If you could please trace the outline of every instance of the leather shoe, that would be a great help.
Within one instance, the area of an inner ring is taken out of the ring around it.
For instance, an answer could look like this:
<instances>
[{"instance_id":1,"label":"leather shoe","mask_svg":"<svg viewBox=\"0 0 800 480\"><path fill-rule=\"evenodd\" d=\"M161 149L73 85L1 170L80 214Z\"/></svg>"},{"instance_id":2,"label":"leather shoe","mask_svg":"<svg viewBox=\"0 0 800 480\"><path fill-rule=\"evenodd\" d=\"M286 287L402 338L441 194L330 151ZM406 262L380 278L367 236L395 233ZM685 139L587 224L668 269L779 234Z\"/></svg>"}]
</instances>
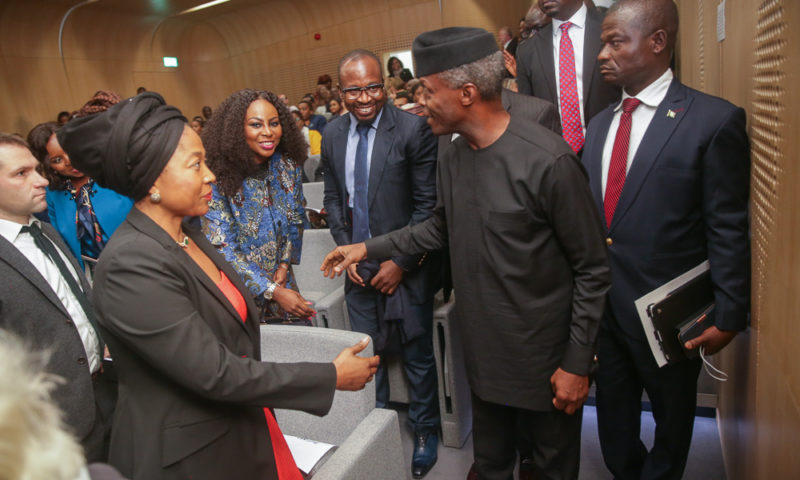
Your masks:
<instances>
[{"instance_id":1,"label":"leather shoe","mask_svg":"<svg viewBox=\"0 0 800 480\"><path fill-rule=\"evenodd\" d=\"M534 462L532 458L525 457L521 457L519 463L519 480L537 480L536 468Z\"/></svg>"},{"instance_id":2,"label":"leather shoe","mask_svg":"<svg viewBox=\"0 0 800 480\"><path fill-rule=\"evenodd\" d=\"M419 479L425 476L435 464L438 458L438 433L431 431L429 432L415 432L414 443L414 448L412 460L412 475L414 479Z\"/></svg>"}]
</instances>

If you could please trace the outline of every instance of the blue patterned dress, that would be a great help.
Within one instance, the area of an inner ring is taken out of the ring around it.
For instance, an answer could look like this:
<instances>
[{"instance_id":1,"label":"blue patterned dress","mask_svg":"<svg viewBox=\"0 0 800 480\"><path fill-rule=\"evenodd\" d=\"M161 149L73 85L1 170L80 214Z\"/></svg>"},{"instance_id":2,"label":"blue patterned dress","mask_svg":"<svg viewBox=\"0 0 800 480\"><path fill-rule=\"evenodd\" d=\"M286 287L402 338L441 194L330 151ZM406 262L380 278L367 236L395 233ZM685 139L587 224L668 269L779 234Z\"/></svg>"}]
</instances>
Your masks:
<instances>
[{"instance_id":1,"label":"blue patterned dress","mask_svg":"<svg viewBox=\"0 0 800 480\"><path fill-rule=\"evenodd\" d=\"M213 194L209 210L202 222L204 234L240 275L262 309L263 315L268 317L283 316L284 312L275 301L267 301L263 294L271 284L280 263L296 264L300 261L304 220L301 168L291 159L283 160L280 153L275 153L256 175L246 178L240 191L231 198L222 195L216 185L212 185ZM298 290L291 269L288 270L286 287Z\"/></svg>"}]
</instances>

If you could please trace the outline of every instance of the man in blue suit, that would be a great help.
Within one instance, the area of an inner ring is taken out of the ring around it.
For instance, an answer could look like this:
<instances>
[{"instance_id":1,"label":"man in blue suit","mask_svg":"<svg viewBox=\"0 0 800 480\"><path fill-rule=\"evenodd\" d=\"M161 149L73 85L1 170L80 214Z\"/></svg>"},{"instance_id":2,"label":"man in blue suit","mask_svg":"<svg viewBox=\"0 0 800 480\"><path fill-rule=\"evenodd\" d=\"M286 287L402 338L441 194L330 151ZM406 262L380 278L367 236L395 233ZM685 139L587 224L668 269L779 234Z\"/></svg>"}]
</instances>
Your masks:
<instances>
[{"instance_id":1,"label":"man in blue suit","mask_svg":"<svg viewBox=\"0 0 800 480\"><path fill-rule=\"evenodd\" d=\"M380 63L372 52L357 50L345 55L339 66L340 87L349 113L331 122L323 133L321 153L325 186L324 201L331 233L338 245L346 245L389 232L410 224L419 223L428 218L436 202L436 165L437 143L425 119L387 105ZM436 461L440 420L437 393L437 380L432 342L433 295L439 284L438 254L430 253L423 255L398 256L349 267L345 289L350 322L353 330L371 334L378 354L401 349L410 387L409 424L414 431L415 445L411 471L416 479L424 476ZM389 400L389 386L385 368L380 366L376 375L377 406L385 407Z\"/></svg>"},{"instance_id":2,"label":"man in blue suit","mask_svg":"<svg viewBox=\"0 0 800 480\"><path fill-rule=\"evenodd\" d=\"M672 0L621 0L609 10L602 27L603 46L598 58L604 79L623 88L622 101L597 114L589 126L582 160L589 174L592 194L604 221L613 282L599 336L597 386L598 427L605 463L617 479L679 479L684 469L690 443L696 405L696 384L702 360L688 359L658 369L633 303L637 298L709 259L715 304L713 325L685 347L698 348L707 356L716 353L747 325L750 293L750 251L748 235L749 150L745 111L726 101L688 88L675 79L669 67L678 28L678 11ZM640 439L641 393L647 391L656 423L655 442L649 453Z\"/></svg>"}]
</instances>

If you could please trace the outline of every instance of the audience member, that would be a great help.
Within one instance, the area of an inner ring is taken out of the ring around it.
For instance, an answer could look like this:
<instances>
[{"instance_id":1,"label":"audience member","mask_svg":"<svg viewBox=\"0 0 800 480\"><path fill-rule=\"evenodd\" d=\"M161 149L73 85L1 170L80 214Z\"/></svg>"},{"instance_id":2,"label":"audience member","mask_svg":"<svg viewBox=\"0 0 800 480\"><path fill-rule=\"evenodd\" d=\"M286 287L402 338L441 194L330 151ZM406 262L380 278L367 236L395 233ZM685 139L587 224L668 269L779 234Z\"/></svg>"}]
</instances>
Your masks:
<instances>
[{"instance_id":1,"label":"audience member","mask_svg":"<svg viewBox=\"0 0 800 480\"><path fill-rule=\"evenodd\" d=\"M147 91L147 89L145 87L141 86L137 88L137 95L143 93Z\"/></svg>"},{"instance_id":2,"label":"audience member","mask_svg":"<svg viewBox=\"0 0 800 480\"><path fill-rule=\"evenodd\" d=\"M701 354L712 355L725 346L740 331L746 329L750 303L750 254L748 208L750 155L745 111L719 98L698 92L680 83L669 68L678 32L678 12L673 0L621 0L610 8L602 26L603 46L597 59L605 80L623 88L621 100L596 115L589 126L583 158L597 210L603 218L613 282L599 336L599 369L596 377L598 428L604 461L615 478L657 479L682 477L692 437L701 358L688 358L659 368L653 357L633 301L707 260L713 282L713 325L685 347L700 350ZM642 390L647 393L656 423L654 442L649 452L640 437Z\"/></svg>"},{"instance_id":3,"label":"audience member","mask_svg":"<svg viewBox=\"0 0 800 480\"><path fill-rule=\"evenodd\" d=\"M205 125L205 121L203 117L201 116L194 116L190 124L190 127L199 135L201 135L204 127Z\"/></svg>"},{"instance_id":4,"label":"audience member","mask_svg":"<svg viewBox=\"0 0 800 480\"><path fill-rule=\"evenodd\" d=\"M328 101L332 98L331 91L323 85L318 85L315 94L315 104L318 106L315 111L316 114L325 117L326 121L330 121L331 114L328 110Z\"/></svg>"},{"instance_id":5,"label":"audience member","mask_svg":"<svg viewBox=\"0 0 800 480\"><path fill-rule=\"evenodd\" d=\"M520 122L504 110L501 100L503 61L493 36L480 28L452 27L418 35L411 48L425 92L423 98L431 128L436 135L460 133L440 158L437 179L439 200L432 216L423 222L355 245L341 246L326 257L322 268L329 277L364 259L417 253L449 246L455 289L458 293L456 327L464 345L467 374L472 392L473 434L476 474L481 479L512 479L516 455L515 426L523 426L530 432L537 454L534 459L541 478L578 478L582 405L588 394L597 332L610 279L601 230L582 168L564 139L534 122Z\"/></svg>"},{"instance_id":6,"label":"audience member","mask_svg":"<svg viewBox=\"0 0 800 480\"><path fill-rule=\"evenodd\" d=\"M411 102L411 94L404 90L397 92L397 93L393 102L391 103L396 107L401 108L407 104Z\"/></svg>"},{"instance_id":7,"label":"audience member","mask_svg":"<svg viewBox=\"0 0 800 480\"><path fill-rule=\"evenodd\" d=\"M323 135L322 158L325 186L324 203L332 236L339 246L362 241L407 225L418 223L429 217L436 200L436 141L424 119L400 111L387 103L380 62L373 52L356 50L344 56L339 65L340 87L350 114L335 119ZM413 478L422 478L436 462L440 422L436 373L432 341L433 295L438 288L439 265L437 253L425 255L386 255L349 267L345 290L349 319L354 331L369 333L375 341L376 352L402 350L404 368L409 381L410 402L408 420L414 433ZM386 369L380 366L376 378L377 407L387 407L390 393Z\"/></svg>"},{"instance_id":8,"label":"audience member","mask_svg":"<svg viewBox=\"0 0 800 480\"><path fill-rule=\"evenodd\" d=\"M210 120L210 119L212 115L212 111L211 107L206 105L202 107L201 112L203 116L206 121Z\"/></svg>"},{"instance_id":9,"label":"audience member","mask_svg":"<svg viewBox=\"0 0 800 480\"><path fill-rule=\"evenodd\" d=\"M296 110L291 111L292 117L295 123L300 130L308 147L308 155L319 155L321 147L321 139L322 137L320 133L314 130L310 130L306 125L305 127L301 114Z\"/></svg>"},{"instance_id":10,"label":"audience member","mask_svg":"<svg viewBox=\"0 0 800 480\"><path fill-rule=\"evenodd\" d=\"M328 103L328 111L332 114L332 118L342 115L348 111L344 108L343 104L340 98L336 97L332 97Z\"/></svg>"},{"instance_id":11,"label":"audience member","mask_svg":"<svg viewBox=\"0 0 800 480\"><path fill-rule=\"evenodd\" d=\"M518 39L514 37L511 31L511 28L507 26L502 26L498 31L498 38L500 42L501 46L501 50L508 52L511 56L515 56L518 43Z\"/></svg>"},{"instance_id":12,"label":"audience member","mask_svg":"<svg viewBox=\"0 0 800 480\"><path fill-rule=\"evenodd\" d=\"M282 93L278 95L278 99L288 107L289 106L289 102L287 96L283 93Z\"/></svg>"},{"instance_id":13,"label":"audience member","mask_svg":"<svg viewBox=\"0 0 800 480\"><path fill-rule=\"evenodd\" d=\"M523 20L524 24L524 31L521 32L521 36L520 45L537 34L547 25L551 22L551 18L544 13L540 7L538 2L534 2L527 12Z\"/></svg>"},{"instance_id":14,"label":"audience member","mask_svg":"<svg viewBox=\"0 0 800 480\"><path fill-rule=\"evenodd\" d=\"M73 158L80 159L79 167L108 187L134 199L136 204L105 250L95 278L97 313L117 366L120 385L120 399L111 442L110 463L131 479L225 478L302 479L270 408L291 408L322 415L329 410L335 389L360 389L371 378L379 359L354 356L366 345L367 340L345 350L330 364L260 362L259 313L238 274L186 217L206 214L215 176L206 166L204 149L200 139L176 108L165 105L159 94L147 92L110 108L107 112L72 121L57 133L59 141ZM211 119L210 128L226 115L224 108ZM280 104L273 94L270 101Z\"/></svg>"},{"instance_id":15,"label":"audience member","mask_svg":"<svg viewBox=\"0 0 800 480\"><path fill-rule=\"evenodd\" d=\"M541 32L522 44L517 55L517 77L519 92L548 100L559 107L562 127L562 135L575 152L580 152L584 143L585 127L594 115L619 98L619 88L602 81L596 57L602 46L600 39L600 30L603 14L599 10L585 6L582 0L539 0L539 5L545 14L553 19L552 23L544 27Z\"/></svg>"},{"instance_id":16,"label":"audience member","mask_svg":"<svg viewBox=\"0 0 800 480\"><path fill-rule=\"evenodd\" d=\"M57 117L57 121L61 126L69 121L71 117L70 113L66 111L62 111L61 113L60 111Z\"/></svg>"},{"instance_id":17,"label":"audience member","mask_svg":"<svg viewBox=\"0 0 800 480\"><path fill-rule=\"evenodd\" d=\"M218 108L205 130L203 141L206 148L209 167L219 182L212 187L212 198L203 222L203 230L209 240L241 276L262 313L262 320L272 323L288 321L290 317L309 318L314 312L300 294L290 265L300 263L304 215L302 188L302 165L308 154L302 135L285 105L270 91L240 90L227 98Z\"/></svg>"},{"instance_id":18,"label":"audience member","mask_svg":"<svg viewBox=\"0 0 800 480\"><path fill-rule=\"evenodd\" d=\"M45 123L35 126L28 135L28 140L35 155L39 161L43 172L49 183L47 190L47 205L50 222L70 248L80 265L84 267L84 257L96 260L118 226L122 223L133 204L132 200L97 184L92 178L74 167L70 158L59 143L56 135L59 125L54 123ZM116 94L99 90L73 117L79 118L104 111L121 100Z\"/></svg>"},{"instance_id":19,"label":"audience member","mask_svg":"<svg viewBox=\"0 0 800 480\"><path fill-rule=\"evenodd\" d=\"M37 163L24 140L16 136L0 133L0 259L0 328L21 337L32 350L48 350L51 354L46 364L46 372L65 378L52 392L52 398L63 411L65 424L82 446L88 461L106 461L108 441L117 388L107 380L102 367L104 347L103 339L98 331L90 298L90 287L79 266L54 228L34 219L31 214L46 209L46 179L36 172ZM70 468L66 458L63 468ZM15 360L4 357L4 363Z\"/></svg>"},{"instance_id":20,"label":"audience member","mask_svg":"<svg viewBox=\"0 0 800 480\"><path fill-rule=\"evenodd\" d=\"M398 58L393 56L388 59L387 66L388 77L386 77L387 84L392 86L396 92L405 88L405 83L412 79L413 76L409 69L404 67L402 61ZM395 98L392 94L391 99Z\"/></svg>"},{"instance_id":21,"label":"audience member","mask_svg":"<svg viewBox=\"0 0 800 480\"><path fill-rule=\"evenodd\" d=\"M315 130L323 134L327 122L323 116L314 113L314 101L307 98L305 98L298 103L298 109L304 121L304 125L308 126L310 130Z\"/></svg>"},{"instance_id":22,"label":"audience member","mask_svg":"<svg viewBox=\"0 0 800 480\"><path fill-rule=\"evenodd\" d=\"M330 91L332 91L332 80L331 76L327 74L323 74L318 77L317 84L318 85L324 86L326 88Z\"/></svg>"}]
</instances>

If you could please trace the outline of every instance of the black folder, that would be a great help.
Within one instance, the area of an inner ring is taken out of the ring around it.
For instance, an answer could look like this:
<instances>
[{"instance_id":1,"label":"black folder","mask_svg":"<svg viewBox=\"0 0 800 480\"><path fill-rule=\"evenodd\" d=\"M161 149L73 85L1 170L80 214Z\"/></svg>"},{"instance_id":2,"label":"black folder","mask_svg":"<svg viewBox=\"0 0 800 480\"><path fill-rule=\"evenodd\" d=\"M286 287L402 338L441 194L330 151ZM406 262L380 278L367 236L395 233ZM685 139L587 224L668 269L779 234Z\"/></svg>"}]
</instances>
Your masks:
<instances>
[{"instance_id":1,"label":"black folder","mask_svg":"<svg viewBox=\"0 0 800 480\"><path fill-rule=\"evenodd\" d=\"M705 270L702 274L698 275L669 293L663 300L648 305L647 310L648 315L652 320L656 338L669 364L675 363L685 358L698 356L697 349L688 352L683 346L686 341L696 337L713 324L711 313L714 307L713 288L709 270Z\"/></svg>"}]
</instances>

